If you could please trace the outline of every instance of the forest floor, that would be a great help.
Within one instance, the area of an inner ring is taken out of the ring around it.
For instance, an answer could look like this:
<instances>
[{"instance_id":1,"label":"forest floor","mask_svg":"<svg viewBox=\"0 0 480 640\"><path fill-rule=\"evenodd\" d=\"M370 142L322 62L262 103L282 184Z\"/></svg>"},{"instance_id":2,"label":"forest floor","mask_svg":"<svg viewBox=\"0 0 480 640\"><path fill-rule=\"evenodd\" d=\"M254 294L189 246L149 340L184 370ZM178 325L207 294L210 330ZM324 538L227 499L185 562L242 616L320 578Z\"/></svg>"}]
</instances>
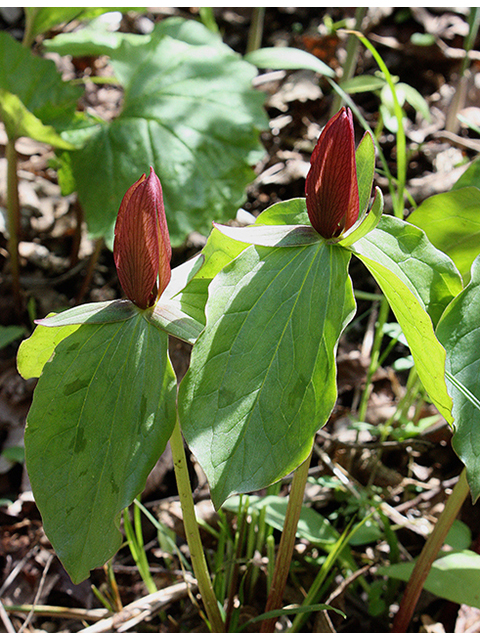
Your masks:
<instances>
[{"instance_id":1,"label":"forest floor","mask_svg":"<svg viewBox=\"0 0 480 640\"><path fill-rule=\"evenodd\" d=\"M113 559L110 573L101 567L79 585L72 584L43 531L22 458L23 434L36 380L23 380L16 370L16 353L21 340L33 331L32 319L73 304L121 297L111 252L103 248L92 263L96 245L82 232L76 266L71 265L78 209L74 197L61 197L49 147L23 137L18 143L21 205L23 209L22 283L27 304L20 318L15 312L8 277L7 243L0 225L0 325L21 327L19 336L0 350L0 593L0 630L75 632L105 617L105 602L100 602L91 586L124 611L108 619L107 630L162 632L205 632L194 593L171 587L184 579L178 558L162 550L155 528L145 520L144 540L153 577L165 600L147 605L148 618L139 614L139 607L128 617L129 606L148 594L127 545ZM308 486L305 500L342 531L355 514L362 514L378 495L389 508L388 515L398 543L398 557L404 561L417 557L463 467L452 449L450 428L430 404L410 409L429 426L406 438L393 428L385 434L380 427L394 415L404 394L408 373L398 362L408 356L408 349L398 343L374 375L364 428L355 430L350 424L364 390L377 308L372 300L360 300L355 320L341 341L338 353L338 401L327 427L319 432L310 475L318 481ZM461 55L468 30L467 12L460 9L388 8L369 10L361 28L381 54L391 74L415 88L429 105L430 121L406 104L408 158L407 190L416 203L449 189L480 150L479 136L459 123L450 128L449 117L458 88ZM255 85L265 93L270 129L261 135L266 155L256 168L257 178L248 188L244 211L254 216L276 202L302 196L311 152L320 132L330 116L334 97L329 84L312 71L260 71ZM381 537L350 547L361 576L352 582L343 566L335 567L326 600L346 613L346 619L332 613L329 620L337 632L388 632L405 584L398 582L395 593L387 592L377 570L389 561L388 545ZM287 45L309 51L339 72L345 58L347 35L331 26L348 19L342 26L351 27L355 9L266 8L262 46ZM480 610L446 601L424 590L410 632L471 632L480 630ZM171 458L167 450L152 473L142 498L143 504L173 532L182 551L189 555L184 543ZM299 537L284 603L300 603L318 568L318 550ZM214 8L214 13L225 42L243 56L246 51L252 11L248 8ZM461 110L480 127L480 51L472 48L472 62ZM120 89L87 84L85 102L106 119L116 112ZM178 8L125 16L122 28L143 33L146 21L155 22L173 14L198 20L196 9ZM191 469L202 518L215 527L217 523L201 471L193 460ZM467 500L459 517L472 539L470 548L480 552L480 507ZM373 130L378 126L380 100L376 91L352 96ZM265 603L264 581L258 580L257 588L242 605L243 620L262 614ZM201 249L206 239L194 233L173 254L174 267ZM172 339L170 349L179 378L188 366L190 347ZM355 289L376 294L375 284L357 260L351 273ZM88 74L108 60L58 61L75 75ZM355 75L373 75L377 68L372 56L361 47ZM384 155L395 169L395 136L384 127L380 139ZM24 18L2 15L2 28L21 38ZM325 615L310 615L303 632L325 631ZM5 211L6 160L0 156L0 213ZM386 179L379 172L374 181L385 191L386 213L391 213ZM207 555L214 552L215 537L204 535ZM419 46L418 34L431 36L430 46ZM5 152L6 136L0 128L0 155ZM228 516L228 525L235 536L236 518ZM280 488L281 495L288 495L288 479ZM287 619L280 620L279 631L288 627ZM247 631L259 631L254 623ZM259 559L262 574L265 558Z\"/></svg>"}]
</instances>

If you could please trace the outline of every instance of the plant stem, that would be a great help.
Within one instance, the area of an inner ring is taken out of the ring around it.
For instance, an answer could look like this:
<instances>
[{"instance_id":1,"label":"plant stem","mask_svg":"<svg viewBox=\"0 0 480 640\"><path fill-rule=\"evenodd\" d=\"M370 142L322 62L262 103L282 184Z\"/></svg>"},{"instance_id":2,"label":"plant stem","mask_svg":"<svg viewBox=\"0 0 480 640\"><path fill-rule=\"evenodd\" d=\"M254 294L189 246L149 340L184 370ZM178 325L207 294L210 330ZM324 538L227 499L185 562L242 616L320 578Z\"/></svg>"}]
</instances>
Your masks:
<instances>
[{"instance_id":1,"label":"plant stem","mask_svg":"<svg viewBox=\"0 0 480 640\"><path fill-rule=\"evenodd\" d=\"M365 420L370 392L370 386L372 378L376 371L379 365L378 365L380 354L381 343L384 335L384 326L387 320L390 309L390 307L385 297L383 297L381 303L376 325L375 335L371 355L369 367L367 373L364 390L358 411L358 420L363 423Z\"/></svg>"},{"instance_id":2,"label":"plant stem","mask_svg":"<svg viewBox=\"0 0 480 640\"><path fill-rule=\"evenodd\" d=\"M195 513L191 487L188 472L187 463L181 431L178 420L170 439L175 473L184 522L185 533L190 552L191 560L195 577L197 581L200 594L202 598L211 627L213 633L224 633L224 626L217 601L210 578L201 540Z\"/></svg>"},{"instance_id":3,"label":"plant stem","mask_svg":"<svg viewBox=\"0 0 480 640\"><path fill-rule=\"evenodd\" d=\"M305 487L307 481L311 457L311 451L306 460L295 470L290 493L283 530L276 558L276 562L265 612L280 609L292 559L297 527L303 502ZM272 618L263 621L260 633L274 633L276 618Z\"/></svg>"},{"instance_id":4,"label":"plant stem","mask_svg":"<svg viewBox=\"0 0 480 640\"><path fill-rule=\"evenodd\" d=\"M19 261L18 246L20 230L20 208L18 186L17 161L17 155L14 138L8 137L7 141L5 154L7 161L7 200L8 222L9 239L8 240L8 249L10 257L10 264L12 279L12 285L15 307L18 314L20 312L21 302L19 274Z\"/></svg>"},{"instance_id":5,"label":"plant stem","mask_svg":"<svg viewBox=\"0 0 480 640\"><path fill-rule=\"evenodd\" d=\"M461 474L457 483L447 501L445 507L415 564L414 569L407 584L399 609L395 617L392 628L392 633L406 633L415 609L418 600L431 567L441 548L453 522L469 493L469 488L465 468Z\"/></svg>"},{"instance_id":6,"label":"plant stem","mask_svg":"<svg viewBox=\"0 0 480 640\"><path fill-rule=\"evenodd\" d=\"M351 34L348 37L346 48L346 59L343 68L343 73L341 81L344 82L352 78L355 72L358 57L359 41L355 35ZM361 31L362 22L367 12L367 7L357 7L355 14L355 30ZM337 92L332 103L331 116L333 117L342 106L343 99Z\"/></svg>"},{"instance_id":7,"label":"plant stem","mask_svg":"<svg viewBox=\"0 0 480 640\"><path fill-rule=\"evenodd\" d=\"M248 35L248 39L246 53L250 53L260 48L262 43L265 11L265 7L254 7L252 10L252 19Z\"/></svg>"}]
</instances>

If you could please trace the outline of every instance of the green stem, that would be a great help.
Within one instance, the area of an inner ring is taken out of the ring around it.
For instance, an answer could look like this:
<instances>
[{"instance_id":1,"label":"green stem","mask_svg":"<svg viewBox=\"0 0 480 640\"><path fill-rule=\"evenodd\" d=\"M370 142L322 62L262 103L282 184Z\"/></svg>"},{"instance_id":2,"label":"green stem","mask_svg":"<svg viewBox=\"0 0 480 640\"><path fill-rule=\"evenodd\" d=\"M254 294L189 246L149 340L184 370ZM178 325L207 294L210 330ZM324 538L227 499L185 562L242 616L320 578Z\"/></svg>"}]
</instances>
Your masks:
<instances>
[{"instance_id":1,"label":"green stem","mask_svg":"<svg viewBox=\"0 0 480 640\"><path fill-rule=\"evenodd\" d=\"M387 320L390 309L390 307L385 297L383 297L381 303L378 318L376 324L375 338L372 346L372 350L369 367L367 373L365 386L358 411L358 419L361 423L365 421L366 414L370 392L370 386L372 378L377 369L380 355L380 350L384 332L383 328Z\"/></svg>"},{"instance_id":2,"label":"green stem","mask_svg":"<svg viewBox=\"0 0 480 640\"><path fill-rule=\"evenodd\" d=\"M311 457L311 452L306 460L295 470L290 493L283 530L276 558L276 562L265 612L280 609L282 605L283 596L289 572L295 542L297 527L303 502L305 487L307 481ZM272 618L263 621L260 633L274 633L276 618Z\"/></svg>"},{"instance_id":3,"label":"green stem","mask_svg":"<svg viewBox=\"0 0 480 640\"><path fill-rule=\"evenodd\" d=\"M351 34L348 37L346 48L346 59L343 68L343 73L341 81L344 82L352 78L355 72L358 57L359 41L355 35ZM362 23L367 11L367 7L357 7L355 14L355 29L360 31ZM332 103L331 116L333 117L342 106L343 99L337 92Z\"/></svg>"},{"instance_id":4,"label":"green stem","mask_svg":"<svg viewBox=\"0 0 480 640\"><path fill-rule=\"evenodd\" d=\"M394 213L396 217L403 218L404 199L404 194L406 182L407 165L406 144L406 138L403 123L403 110L397 99L395 85L389 70L382 58L371 43L362 34L357 34L357 37L372 54L380 69L383 73L392 93L395 114L398 127L396 137L397 165L397 196L394 201Z\"/></svg>"},{"instance_id":5,"label":"green stem","mask_svg":"<svg viewBox=\"0 0 480 640\"><path fill-rule=\"evenodd\" d=\"M18 187L17 160L17 154L15 146L15 139L8 137L7 141L5 154L7 161L7 204L9 237L8 242L8 249L10 257L10 266L12 278L12 287L16 312L20 313L21 303L19 272L19 259L18 246L20 230L20 207Z\"/></svg>"},{"instance_id":6,"label":"green stem","mask_svg":"<svg viewBox=\"0 0 480 640\"><path fill-rule=\"evenodd\" d=\"M264 23L265 13L265 7L254 7L252 11L252 19L248 35L248 39L246 53L250 53L260 48L262 43Z\"/></svg>"},{"instance_id":7,"label":"green stem","mask_svg":"<svg viewBox=\"0 0 480 640\"><path fill-rule=\"evenodd\" d=\"M198 585L199 591L203 601L211 627L213 633L224 633L224 626L209 574L195 513L191 487L188 472L186 456L180 427L177 421L170 440L178 491L184 520L185 533L190 553L193 569Z\"/></svg>"},{"instance_id":8,"label":"green stem","mask_svg":"<svg viewBox=\"0 0 480 640\"><path fill-rule=\"evenodd\" d=\"M461 474L458 481L449 497L441 514L416 563L404 593L400 606L393 623L392 633L406 633L415 609L418 600L431 567L439 552L452 525L469 493L469 488L465 468Z\"/></svg>"}]
</instances>

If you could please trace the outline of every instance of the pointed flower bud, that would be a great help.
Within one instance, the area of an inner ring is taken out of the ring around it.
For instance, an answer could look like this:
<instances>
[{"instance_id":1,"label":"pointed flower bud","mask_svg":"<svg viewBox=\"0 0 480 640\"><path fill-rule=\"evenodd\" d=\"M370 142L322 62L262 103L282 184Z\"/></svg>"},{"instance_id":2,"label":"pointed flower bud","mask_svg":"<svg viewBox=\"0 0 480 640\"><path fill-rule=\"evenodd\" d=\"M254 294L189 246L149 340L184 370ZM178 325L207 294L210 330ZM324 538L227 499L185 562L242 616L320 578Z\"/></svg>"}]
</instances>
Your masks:
<instances>
[{"instance_id":1,"label":"pointed flower bud","mask_svg":"<svg viewBox=\"0 0 480 640\"><path fill-rule=\"evenodd\" d=\"M170 281L171 274L170 261L172 253L165 214L161 184L153 169L151 167L148 179L145 174L126 192L121 203L115 227L114 258L120 283L126 296L139 307L143 309L153 306Z\"/></svg>"},{"instance_id":2,"label":"pointed flower bud","mask_svg":"<svg viewBox=\"0 0 480 640\"><path fill-rule=\"evenodd\" d=\"M311 166L306 179L306 200L307 210L311 224L320 235L327 239L336 238L355 224L359 215L359 198L355 154L353 117L349 108L343 107L326 125L322 132L311 156Z\"/></svg>"}]
</instances>

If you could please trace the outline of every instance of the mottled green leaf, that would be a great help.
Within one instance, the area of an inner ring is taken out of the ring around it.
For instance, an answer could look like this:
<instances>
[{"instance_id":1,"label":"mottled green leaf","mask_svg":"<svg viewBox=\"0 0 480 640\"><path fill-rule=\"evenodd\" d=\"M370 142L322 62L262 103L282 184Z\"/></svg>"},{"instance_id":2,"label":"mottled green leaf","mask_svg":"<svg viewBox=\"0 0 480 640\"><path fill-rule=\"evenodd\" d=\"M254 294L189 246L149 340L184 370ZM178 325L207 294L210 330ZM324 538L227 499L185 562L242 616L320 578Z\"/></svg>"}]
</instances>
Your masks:
<instances>
[{"instance_id":1,"label":"mottled green leaf","mask_svg":"<svg viewBox=\"0 0 480 640\"><path fill-rule=\"evenodd\" d=\"M208 478L214 502L218 507L232 493L253 491L276 481L297 467L309 453L315 432L326 423L336 399L336 348L341 332L351 318L355 308L351 284L347 271L350 254L342 248L320 243L299 248L267 248L250 246L224 268L210 285L206 311L207 323L192 352L191 366L181 385L179 402L180 418L185 437Z\"/></svg>"},{"instance_id":2,"label":"mottled green leaf","mask_svg":"<svg viewBox=\"0 0 480 640\"><path fill-rule=\"evenodd\" d=\"M120 512L143 490L147 476L165 447L175 424L176 380L167 355L167 335L146 322L141 313L127 321L100 325L83 325L56 346L54 359L45 365L35 391L32 407L28 415L25 439L27 467L35 499L41 513L45 531L74 583L87 579L90 570L103 564L116 553L122 541L119 525Z\"/></svg>"},{"instance_id":3,"label":"mottled green leaf","mask_svg":"<svg viewBox=\"0 0 480 640\"><path fill-rule=\"evenodd\" d=\"M170 235L173 246L181 243L192 229L207 234L214 219L220 221L232 218L245 199L245 187L254 177L252 166L264 155L258 133L269 125L263 110L264 95L250 86L257 71L201 24L197 24L196 29L208 33L208 44L193 44L170 35L162 21L144 45L138 46L125 41L110 54L116 76L125 88L125 96L122 111L116 119L99 127L80 152L74 153L72 165L79 195L92 236L104 236L111 242L115 219L125 190L152 166L161 180ZM176 21L172 28L172 33L183 35L181 25Z\"/></svg>"}]
</instances>

